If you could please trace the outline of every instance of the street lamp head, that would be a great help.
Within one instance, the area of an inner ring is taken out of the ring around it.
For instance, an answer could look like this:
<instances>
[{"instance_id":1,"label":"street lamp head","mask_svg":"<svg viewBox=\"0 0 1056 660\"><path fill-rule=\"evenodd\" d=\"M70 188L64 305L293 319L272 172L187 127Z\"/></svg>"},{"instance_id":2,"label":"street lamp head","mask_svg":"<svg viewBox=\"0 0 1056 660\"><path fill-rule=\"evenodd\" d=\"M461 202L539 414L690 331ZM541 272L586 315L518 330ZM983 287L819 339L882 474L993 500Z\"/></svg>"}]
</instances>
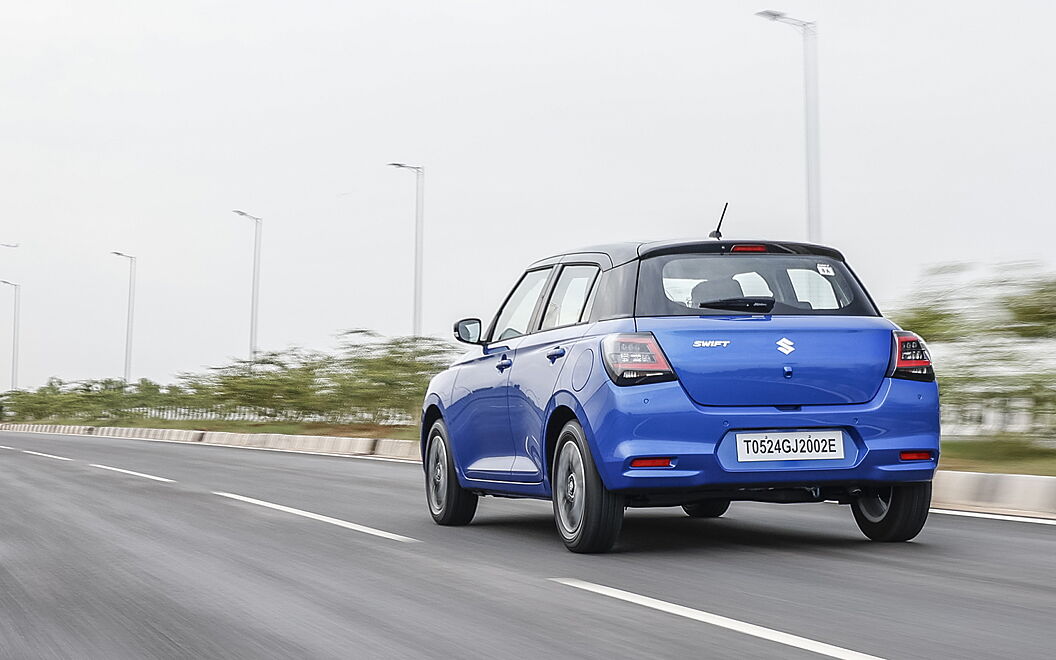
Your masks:
<instances>
[{"instance_id":1,"label":"street lamp head","mask_svg":"<svg viewBox=\"0 0 1056 660\"><path fill-rule=\"evenodd\" d=\"M17 287L19 285L18 284L5 280L0 280L0 283L11 286Z\"/></svg>"},{"instance_id":2,"label":"street lamp head","mask_svg":"<svg viewBox=\"0 0 1056 660\"><path fill-rule=\"evenodd\" d=\"M420 172L424 169L420 166L409 165L404 163L389 163L386 165L393 167L403 169L408 169L416 172Z\"/></svg>"},{"instance_id":3,"label":"street lamp head","mask_svg":"<svg viewBox=\"0 0 1056 660\"><path fill-rule=\"evenodd\" d=\"M12 248L16 248L20 247L20 243L0 243L0 247Z\"/></svg>"},{"instance_id":4,"label":"street lamp head","mask_svg":"<svg viewBox=\"0 0 1056 660\"><path fill-rule=\"evenodd\" d=\"M786 13L772 10L766 10L755 13L755 15L765 19L789 25L806 30L811 30L817 25L813 22L789 17Z\"/></svg>"},{"instance_id":5,"label":"street lamp head","mask_svg":"<svg viewBox=\"0 0 1056 660\"><path fill-rule=\"evenodd\" d=\"M243 211L239 210L233 210L232 212L240 216L259 222L261 221L261 218L252 215Z\"/></svg>"}]
</instances>

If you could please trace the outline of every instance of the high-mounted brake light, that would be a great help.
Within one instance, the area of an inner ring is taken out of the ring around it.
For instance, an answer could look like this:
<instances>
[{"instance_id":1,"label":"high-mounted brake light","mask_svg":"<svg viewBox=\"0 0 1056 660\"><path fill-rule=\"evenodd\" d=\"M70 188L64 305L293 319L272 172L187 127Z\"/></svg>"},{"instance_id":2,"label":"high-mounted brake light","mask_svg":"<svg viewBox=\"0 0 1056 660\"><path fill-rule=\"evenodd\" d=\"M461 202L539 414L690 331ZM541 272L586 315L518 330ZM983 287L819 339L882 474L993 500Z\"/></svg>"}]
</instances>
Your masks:
<instances>
[{"instance_id":1,"label":"high-mounted brake light","mask_svg":"<svg viewBox=\"0 0 1056 660\"><path fill-rule=\"evenodd\" d=\"M894 344L889 377L927 382L935 381L935 376L930 355L924 340L914 333L903 331L895 331L893 334Z\"/></svg>"},{"instance_id":2,"label":"high-mounted brake light","mask_svg":"<svg viewBox=\"0 0 1056 660\"><path fill-rule=\"evenodd\" d=\"M615 384L623 386L676 380L675 374L651 331L625 334L615 334L605 337L602 342L603 362L610 377Z\"/></svg>"},{"instance_id":3,"label":"high-mounted brake light","mask_svg":"<svg viewBox=\"0 0 1056 660\"><path fill-rule=\"evenodd\" d=\"M731 252L768 252L766 245L753 245L749 244L747 245L735 245L731 248Z\"/></svg>"}]
</instances>

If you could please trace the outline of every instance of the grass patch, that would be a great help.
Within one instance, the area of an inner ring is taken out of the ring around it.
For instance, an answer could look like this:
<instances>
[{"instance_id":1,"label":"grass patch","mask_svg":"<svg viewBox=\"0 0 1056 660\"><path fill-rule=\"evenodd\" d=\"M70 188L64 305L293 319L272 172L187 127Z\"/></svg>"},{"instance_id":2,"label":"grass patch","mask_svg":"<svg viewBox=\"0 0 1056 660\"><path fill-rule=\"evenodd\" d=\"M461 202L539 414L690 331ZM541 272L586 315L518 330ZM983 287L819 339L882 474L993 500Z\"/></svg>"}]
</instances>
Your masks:
<instances>
[{"instance_id":1,"label":"grass patch","mask_svg":"<svg viewBox=\"0 0 1056 660\"><path fill-rule=\"evenodd\" d=\"M142 428L179 429L241 433L265 433L282 434L407 439L418 439L417 427L364 424L336 425L323 423L271 422L256 422L225 420L180 420L146 419L91 421L51 419L49 420L25 422L33 424L45 424Z\"/></svg>"},{"instance_id":2,"label":"grass patch","mask_svg":"<svg viewBox=\"0 0 1056 660\"><path fill-rule=\"evenodd\" d=\"M1056 476L1056 450L1039 446L1022 437L1012 436L1001 436L994 439L983 439L961 440L957 439L943 440L939 469L984 472L1027 474Z\"/></svg>"}]
</instances>

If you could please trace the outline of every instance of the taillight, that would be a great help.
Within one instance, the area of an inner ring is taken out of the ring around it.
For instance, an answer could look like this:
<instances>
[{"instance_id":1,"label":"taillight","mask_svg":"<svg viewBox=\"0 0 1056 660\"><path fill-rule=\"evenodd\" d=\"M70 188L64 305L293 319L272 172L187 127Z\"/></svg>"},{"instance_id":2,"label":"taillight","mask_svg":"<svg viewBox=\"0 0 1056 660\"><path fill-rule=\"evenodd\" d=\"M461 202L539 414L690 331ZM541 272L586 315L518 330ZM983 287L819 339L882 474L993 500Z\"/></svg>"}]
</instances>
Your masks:
<instances>
[{"instance_id":1,"label":"taillight","mask_svg":"<svg viewBox=\"0 0 1056 660\"><path fill-rule=\"evenodd\" d=\"M603 361L609 375L615 384L623 386L675 380L675 375L655 338L650 331L630 334L616 334L605 337L602 342Z\"/></svg>"},{"instance_id":2,"label":"taillight","mask_svg":"<svg viewBox=\"0 0 1056 660\"><path fill-rule=\"evenodd\" d=\"M924 340L914 333L903 331L894 331L894 353L891 367L889 371L889 377L912 380L930 382L935 380L935 376L930 355Z\"/></svg>"},{"instance_id":3,"label":"taillight","mask_svg":"<svg viewBox=\"0 0 1056 660\"><path fill-rule=\"evenodd\" d=\"M730 252L767 252L767 246L763 245L743 244L733 245Z\"/></svg>"}]
</instances>

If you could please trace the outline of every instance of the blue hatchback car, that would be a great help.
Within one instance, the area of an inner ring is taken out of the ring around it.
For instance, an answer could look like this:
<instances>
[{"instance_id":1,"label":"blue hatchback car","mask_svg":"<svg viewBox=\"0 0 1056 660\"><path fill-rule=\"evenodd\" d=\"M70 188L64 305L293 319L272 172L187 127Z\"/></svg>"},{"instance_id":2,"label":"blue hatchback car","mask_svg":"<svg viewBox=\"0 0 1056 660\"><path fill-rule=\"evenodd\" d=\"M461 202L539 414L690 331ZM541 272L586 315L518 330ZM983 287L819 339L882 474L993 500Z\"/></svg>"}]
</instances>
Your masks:
<instances>
[{"instance_id":1,"label":"blue hatchback car","mask_svg":"<svg viewBox=\"0 0 1056 660\"><path fill-rule=\"evenodd\" d=\"M939 398L929 353L923 339L884 318L837 249L792 242L714 240L629 243L588 248L544 259L528 267L486 329L478 318L458 321L455 337L475 347L431 382L423 406L422 440L428 507L438 525L468 525L481 495L551 499L561 540L575 553L610 550L618 536L626 507L681 506L691 518L721 517L732 501L789 503L834 500L850 506L860 530L875 541L906 541L919 534L927 518L939 452Z\"/></svg>"}]
</instances>

